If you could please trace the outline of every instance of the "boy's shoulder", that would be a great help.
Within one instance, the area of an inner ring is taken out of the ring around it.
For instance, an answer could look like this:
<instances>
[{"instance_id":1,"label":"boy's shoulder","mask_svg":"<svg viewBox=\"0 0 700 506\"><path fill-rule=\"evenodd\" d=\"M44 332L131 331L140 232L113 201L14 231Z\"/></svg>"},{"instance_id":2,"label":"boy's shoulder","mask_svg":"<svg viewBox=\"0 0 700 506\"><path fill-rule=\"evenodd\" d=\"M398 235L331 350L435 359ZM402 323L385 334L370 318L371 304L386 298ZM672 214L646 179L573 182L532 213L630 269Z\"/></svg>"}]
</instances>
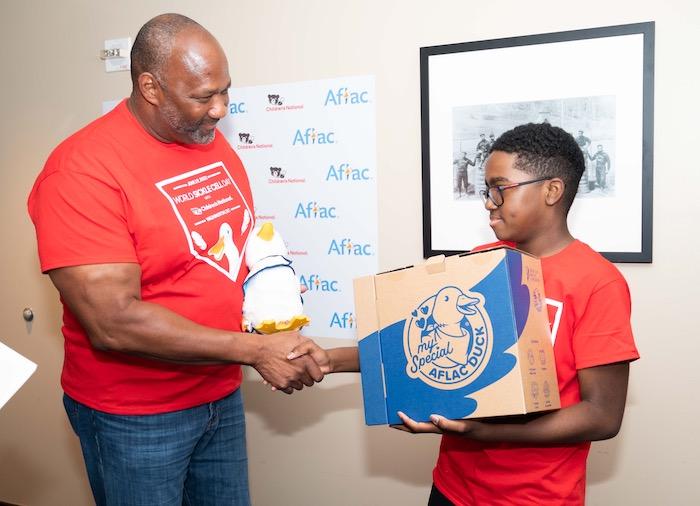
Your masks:
<instances>
[{"instance_id":1,"label":"boy's shoulder","mask_svg":"<svg viewBox=\"0 0 700 506\"><path fill-rule=\"evenodd\" d=\"M575 240L562 251L554 255L541 259L543 270L546 278L552 276L566 279L573 284L588 285L594 290L614 281L626 282L622 274L615 265L587 244L579 240Z\"/></svg>"},{"instance_id":2,"label":"boy's shoulder","mask_svg":"<svg viewBox=\"0 0 700 506\"><path fill-rule=\"evenodd\" d=\"M587 244L576 239L561 251L553 255L540 258L545 277L545 279L550 278L564 279L568 283L577 284L582 283L590 286L594 289L616 280L626 282L623 276L616 266ZM506 241L497 241L491 243L483 244L473 248L470 252L478 252L499 247L516 247L514 243Z\"/></svg>"}]
</instances>

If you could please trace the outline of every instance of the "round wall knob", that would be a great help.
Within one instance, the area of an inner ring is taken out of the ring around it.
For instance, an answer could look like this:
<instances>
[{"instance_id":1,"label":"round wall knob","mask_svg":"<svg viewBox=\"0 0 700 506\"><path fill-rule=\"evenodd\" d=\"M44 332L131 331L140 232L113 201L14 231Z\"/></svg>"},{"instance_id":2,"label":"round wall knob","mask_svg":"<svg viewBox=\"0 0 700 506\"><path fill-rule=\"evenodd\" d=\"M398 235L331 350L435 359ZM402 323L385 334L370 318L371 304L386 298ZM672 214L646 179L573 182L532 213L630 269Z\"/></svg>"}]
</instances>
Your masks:
<instances>
[{"instance_id":1,"label":"round wall knob","mask_svg":"<svg viewBox=\"0 0 700 506\"><path fill-rule=\"evenodd\" d=\"M30 308L25 308L23 311L22 315L25 321L28 322L32 321L34 317L33 310Z\"/></svg>"}]
</instances>

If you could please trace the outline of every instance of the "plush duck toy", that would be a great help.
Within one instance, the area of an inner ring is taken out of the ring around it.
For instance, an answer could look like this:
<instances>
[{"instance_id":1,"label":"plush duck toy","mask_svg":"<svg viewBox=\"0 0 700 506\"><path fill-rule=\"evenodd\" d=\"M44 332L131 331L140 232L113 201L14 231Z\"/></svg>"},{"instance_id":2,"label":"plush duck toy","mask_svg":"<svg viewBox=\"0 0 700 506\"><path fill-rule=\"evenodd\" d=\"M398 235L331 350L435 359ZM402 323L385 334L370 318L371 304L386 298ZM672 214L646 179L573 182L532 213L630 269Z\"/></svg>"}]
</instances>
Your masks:
<instances>
[{"instance_id":1,"label":"plush duck toy","mask_svg":"<svg viewBox=\"0 0 700 506\"><path fill-rule=\"evenodd\" d=\"M263 334L299 329L309 322L309 318L302 314L303 309L299 282L291 265L292 261L285 257L288 253L283 240L271 223L267 222L254 228L248 240L245 252L246 263L249 269L249 273L244 282L243 323L243 330L251 332L256 331Z\"/></svg>"}]
</instances>

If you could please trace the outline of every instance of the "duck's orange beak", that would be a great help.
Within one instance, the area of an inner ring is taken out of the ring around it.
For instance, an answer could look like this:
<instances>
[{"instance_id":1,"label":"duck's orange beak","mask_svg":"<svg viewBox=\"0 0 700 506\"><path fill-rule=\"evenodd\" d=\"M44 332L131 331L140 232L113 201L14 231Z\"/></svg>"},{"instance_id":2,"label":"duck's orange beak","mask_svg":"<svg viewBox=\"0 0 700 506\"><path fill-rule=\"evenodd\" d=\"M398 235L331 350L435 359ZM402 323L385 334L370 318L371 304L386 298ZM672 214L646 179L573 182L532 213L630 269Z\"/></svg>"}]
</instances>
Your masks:
<instances>
[{"instance_id":1,"label":"duck's orange beak","mask_svg":"<svg viewBox=\"0 0 700 506\"><path fill-rule=\"evenodd\" d=\"M218 242L214 245L208 250L208 255L213 256L216 261L220 261L223 257L224 253L224 240L223 236L220 236Z\"/></svg>"}]
</instances>

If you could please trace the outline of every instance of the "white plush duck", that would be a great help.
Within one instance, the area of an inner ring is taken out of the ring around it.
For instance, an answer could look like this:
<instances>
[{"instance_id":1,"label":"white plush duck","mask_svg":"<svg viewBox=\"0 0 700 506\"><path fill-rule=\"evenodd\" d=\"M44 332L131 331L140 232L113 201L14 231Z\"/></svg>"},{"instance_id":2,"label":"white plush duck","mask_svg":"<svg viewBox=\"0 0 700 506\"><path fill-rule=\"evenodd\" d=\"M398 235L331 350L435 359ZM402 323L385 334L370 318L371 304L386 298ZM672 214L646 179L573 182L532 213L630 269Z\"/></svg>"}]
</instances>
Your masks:
<instances>
[{"instance_id":1,"label":"white plush duck","mask_svg":"<svg viewBox=\"0 0 700 506\"><path fill-rule=\"evenodd\" d=\"M297 329L308 323L310 319L303 314L303 306L300 291L300 284L291 265L292 261L285 257L288 253L283 240L271 223L267 222L254 228L248 241L245 252L246 263L250 271L243 285L244 291L243 314L243 329L247 331L256 331L264 334Z\"/></svg>"}]
</instances>

